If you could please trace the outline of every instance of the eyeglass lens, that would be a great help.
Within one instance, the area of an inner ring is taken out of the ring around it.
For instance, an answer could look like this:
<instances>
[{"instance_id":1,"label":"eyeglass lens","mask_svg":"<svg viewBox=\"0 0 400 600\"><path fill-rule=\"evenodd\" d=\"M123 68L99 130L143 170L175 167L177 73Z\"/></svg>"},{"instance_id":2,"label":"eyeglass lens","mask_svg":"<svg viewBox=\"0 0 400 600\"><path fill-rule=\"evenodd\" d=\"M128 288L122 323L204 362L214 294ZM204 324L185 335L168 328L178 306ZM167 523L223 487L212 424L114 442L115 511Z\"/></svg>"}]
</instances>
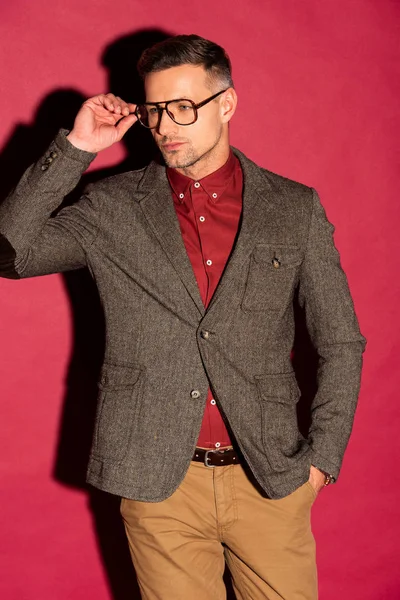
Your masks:
<instances>
[{"instance_id":1,"label":"eyeglass lens","mask_svg":"<svg viewBox=\"0 0 400 600\"><path fill-rule=\"evenodd\" d=\"M167 103L166 108L167 113L173 121L180 125L189 125L196 121L196 114L195 109L190 101L186 100L178 100ZM138 105L138 116L140 121L145 127L152 128L157 127L159 118L159 112L163 110L161 107L141 104L143 105Z\"/></svg>"}]
</instances>

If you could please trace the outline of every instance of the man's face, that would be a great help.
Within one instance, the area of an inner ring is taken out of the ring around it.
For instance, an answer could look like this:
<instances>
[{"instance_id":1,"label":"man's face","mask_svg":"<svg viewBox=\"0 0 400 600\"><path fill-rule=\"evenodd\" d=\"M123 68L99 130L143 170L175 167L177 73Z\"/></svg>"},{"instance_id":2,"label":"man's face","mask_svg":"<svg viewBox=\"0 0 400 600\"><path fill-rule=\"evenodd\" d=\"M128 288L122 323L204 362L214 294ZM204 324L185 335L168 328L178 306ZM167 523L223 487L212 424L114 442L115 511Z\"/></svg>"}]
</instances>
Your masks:
<instances>
[{"instance_id":1,"label":"man's face","mask_svg":"<svg viewBox=\"0 0 400 600\"><path fill-rule=\"evenodd\" d=\"M151 130L155 141L160 150L168 167L183 169L192 166L202 161L212 161L213 154L217 155L219 146L223 143L227 143L227 123L226 112L223 108L223 94L198 110L198 118L195 123L187 126L178 125L163 110L161 119L157 128ZM190 99L197 104L224 88L223 84L214 83L212 90L206 73L202 66L183 65L147 75L145 80L146 102L163 102L175 99Z\"/></svg>"}]
</instances>

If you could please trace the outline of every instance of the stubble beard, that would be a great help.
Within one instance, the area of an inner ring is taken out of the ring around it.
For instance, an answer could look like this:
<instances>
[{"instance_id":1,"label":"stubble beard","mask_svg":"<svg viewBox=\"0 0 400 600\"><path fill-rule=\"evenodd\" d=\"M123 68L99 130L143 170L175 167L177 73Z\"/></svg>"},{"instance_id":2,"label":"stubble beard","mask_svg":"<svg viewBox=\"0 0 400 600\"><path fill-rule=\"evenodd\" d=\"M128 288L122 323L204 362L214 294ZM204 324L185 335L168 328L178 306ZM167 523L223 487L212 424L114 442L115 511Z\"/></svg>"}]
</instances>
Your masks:
<instances>
[{"instance_id":1,"label":"stubble beard","mask_svg":"<svg viewBox=\"0 0 400 600\"><path fill-rule=\"evenodd\" d=\"M219 142L221 138L221 131L219 136L217 135L212 145L202 152L198 152L187 142L187 146L184 151L180 154L180 150L169 152L164 152L160 146L160 150L163 156L165 163L169 168L182 169L187 169L194 166L202 160L207 159Z\"/></svg>"},{"instance_id":2,"label":"stubble beard","mask_svg":"<svg viewBox=\"0 0 400 600\"><path fill-rule=\"evenodd\" d=\"M192 147L190 147L185 149L185 152L180 154L180 150L175 150L170 152L166 152L161 150L165 163L169 168L178 168L182 169L190 167L198 162L201 157L195 151Z\"/></svg>"}]
</instances>

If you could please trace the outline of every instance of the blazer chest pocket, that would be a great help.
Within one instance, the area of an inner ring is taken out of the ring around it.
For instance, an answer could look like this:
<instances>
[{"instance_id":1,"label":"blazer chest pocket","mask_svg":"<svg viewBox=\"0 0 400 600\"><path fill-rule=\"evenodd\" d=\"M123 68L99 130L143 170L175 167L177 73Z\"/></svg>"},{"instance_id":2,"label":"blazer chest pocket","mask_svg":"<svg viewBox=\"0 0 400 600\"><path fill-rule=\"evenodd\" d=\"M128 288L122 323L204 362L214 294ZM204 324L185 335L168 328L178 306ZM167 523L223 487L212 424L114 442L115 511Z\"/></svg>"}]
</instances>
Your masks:
<instances>
[{"instance_id":1,"label":"blazer chest pocket","mask_svg":"<svg viewBox=\"0 0 400 600\"><path fill-rule=\"evenodd\" d=\"M128 449L135 423L135 419L141 394L143 374L144 370L136 365L120 364L112 364L104 363L99 384L99 395L93 449L93 454L99 457L117 461L123 460Z\"/></svg>"},{"instance_id":2,"label":"blazer chest pocket","mask_svg":"<svg viewBox=\"0 0 400 600\"><path fill-rule=\"evenodd\" d=\"M262 422L262 440L267 458L273 470L281 472L290 468L294 460L298 459L309 449L307 440L301 435L298 427L297 412L296 408L300 393L294 373L287 374L265 375L256 378L261 408Z\"/></svg>"},{"instance_id":3,"label":"blazer chest pocket","mask_svg":"<svg viewBox=\"0 0 400 600\"><path fill-rule=\"evenodd\" d=\"M255 246L250 259L250 263L242 305L244 311L280 311L285 309L291 300L298 278L298 273L303 257L299 247L280 244L264 244Z\"/></svg>"}]
</instances>

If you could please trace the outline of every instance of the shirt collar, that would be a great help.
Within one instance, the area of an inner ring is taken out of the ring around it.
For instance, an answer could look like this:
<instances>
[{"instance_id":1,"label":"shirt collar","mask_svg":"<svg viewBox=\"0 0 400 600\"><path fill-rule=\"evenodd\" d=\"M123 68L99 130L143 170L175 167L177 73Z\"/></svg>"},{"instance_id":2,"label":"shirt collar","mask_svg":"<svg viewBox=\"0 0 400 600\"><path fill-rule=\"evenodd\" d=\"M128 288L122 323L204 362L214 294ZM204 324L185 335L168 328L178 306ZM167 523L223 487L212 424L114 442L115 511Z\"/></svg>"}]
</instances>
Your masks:
<instances>
[{"instance_id":1,"label":"shirt collar","mask_svg":"<svg viewBox=\"0 0 400 600\"><path fill-rule=\"evenodd\" d=\"M190 186L199 187L195 184L200 184L201 188L205 191L213 203L217 202L225 190L229 183L235 172L235 165L238 160L231 150L228 159L224 165L217 170L202 179L194 180L178 172L172 168L166 168L167 176L171 187L179 202L184 202L188 195Z\"/></svg>"}]
</instances>

